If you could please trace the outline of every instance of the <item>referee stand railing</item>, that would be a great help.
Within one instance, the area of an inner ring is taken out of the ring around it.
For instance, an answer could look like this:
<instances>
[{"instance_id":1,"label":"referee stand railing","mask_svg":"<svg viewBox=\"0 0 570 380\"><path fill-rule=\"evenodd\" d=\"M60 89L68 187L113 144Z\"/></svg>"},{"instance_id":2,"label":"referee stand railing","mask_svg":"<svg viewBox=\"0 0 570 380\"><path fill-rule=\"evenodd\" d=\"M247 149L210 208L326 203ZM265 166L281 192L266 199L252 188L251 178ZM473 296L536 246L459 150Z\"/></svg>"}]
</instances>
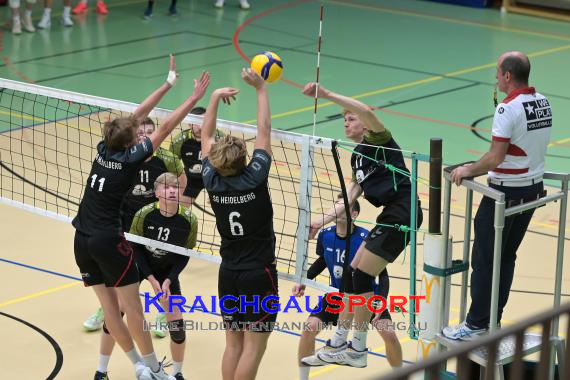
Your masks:
<instances>
[{"instance_id":1,"label":"referee stand railing","mask_svg":"<svg viewBox=\"0 0 570 380\"><path fill-rule=\"evenodd\" d=\"M456 344L455 348L431 356L424 360L375 378L379 380L394 380L417 379L422 375L429 380L448 379L455 378L459 380L474 380L478 378L483 378L487 380L494 380L496 375L493 366L488 366L485 372L480 375L472 370L470 361L477 361L477 357L486 356L491 361L495 361L499 357L500 345L510 340L515 347L515 355L511 361L512 365L508 378L519 380L529 380L533 377L524 371L523 360L526 337L525 331L534 326L538 325L542 326L542 334L536 334L543 343L540 360L534 375L535 380L544 380L553 373L548 359L551 351L550 339L551 327L561 316L565 316L570 322L570 303L565 304L543 312L520 321L515 324L476 338L471 341ZM559 358L565 358L560 363L558 375L559 379L570 379L570 347L559 345L558 349ZM445 371L446 364L451 361L455 361L456 367L456 376ZM568 322L567 336L570 336L570 323Z\"/></svg>"},{"instance_id":2,"label":"referee stand railing","mask_svg":"<svg viewBox=\"0 0 570 380\"><path fill-rule=\"evenodd\" d=\"M472 212L473 204L473 191L495 200L494 223L495 238L494 242L492 284L490 311L489 335L497 334L498 324L498 310L501 261L502 234L506 217L539 207L551 202L560 201L559 222L555 275L554 302L554 309L560 308L566 219L568 192L569 173L561 173L545 172L543 179L560 182L560 190L554 193L533 201L506 208L505 204L506 200L504 193L478 182L471 178L462 180L461 185L466 188L465 221L462 264L469 263ZM512 361L516 353L525 356L541 350L551 353L549 358L545 358L549 365L549 369L553 369L555 364L555 352L550 349L550 345L542 346L546 341L536 334L525 334L523 351L519 352L512 341L502 341L494 352L480 356L478 360L473 360L481 365L498 373L499 377L503 378L503 365ZM449 241L450 233L450 212L452 183L450 173L454 168L461 165L447 167L444 171L444 178L445 182L442 232L444 241ZM559 363L562 359L561 352L563 341L559 336L559 316L553 316L552 325L548 330L550 334L550 344L557 348ZM459 320L463 321L466 315L468 280L468 265L462 272L461 291L461 299ZM449 299L449 292L450 276L442 278L444 285L440 287L443 301ZM436 339L442 345L448 347L457 347L457 341L451 341L438 335ZM448 244L443 244L444 255L448 263L452 262L451 253ZM440 312L448 317L447 302L442 302ZM554 371L549 371L551 380L554 376ZM449 318L440 318L439 321L447 321ZM441 331L444 326L437 326L437 330Z\"/></svg>"}]
</instances>

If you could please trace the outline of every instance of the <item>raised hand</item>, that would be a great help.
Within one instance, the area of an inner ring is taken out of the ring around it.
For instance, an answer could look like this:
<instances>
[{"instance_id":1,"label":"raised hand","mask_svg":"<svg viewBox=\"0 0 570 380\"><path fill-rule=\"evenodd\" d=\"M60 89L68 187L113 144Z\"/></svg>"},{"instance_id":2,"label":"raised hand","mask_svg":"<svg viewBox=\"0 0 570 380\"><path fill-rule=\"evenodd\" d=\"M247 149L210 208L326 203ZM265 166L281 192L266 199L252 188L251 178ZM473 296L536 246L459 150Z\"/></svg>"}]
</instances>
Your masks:
<instances>
[{"instance_id":1,"label":"raised hand","mask_svg":"<svg viewBox=\"0 0 570 380\"><path fill-rule=\"evenodd\" d=\"M204 95L209 85L209 83L210 77L208 72L207 71L203 71L199 79L198 80L194 79L194 91L192 95L196 100L200 100Z\"/></svg>"},{"instance_id":2,"label":"raised hand","mask_svg":"<svg viewBox=\"0 0 570 380\"><path fill-rule=\"evenodd\" d=\"M317 83L313 82L311 82L306 84L302 91L303 94L313 98L315 97L315 93L317 90ZM328 95L329 91L321 85L319 83L318 90L318 98L326 98Z\"/></svg>"},{"instance_id":3,"label":"raised hand","mask_svg":"<svg viewBox=\"0 0 570 380\"><path fill-rule=\"evenodd\" d=\"M167 81L170 86L174 86L179 77L179 75L176 71L176 65L173 54L170 54L169 69L168 78L167 76Z\"/></svg>"},{"instance_id":4,"label":"raised hand","mask_svg":"<svg viewBox=\"0 0 570 380\"><path fill-rule=\"evenodd\" d=\"M253 70L250 68L243 68L241 74L242 78L245 82L247 84L257 89L261 88L265 85L265 81Z\"/></svg>"},{"instance_id":5,"label":"raised hand","mask_svg":"<svg viewBox=\"0 0 570 380\"><path fill-rule=\"evenodd\" d=\"M239 92L239 90L235 88L229 87L223 87L225 88L220 88L215 90L213 94L214 95L218 97L226 104L230 105L231 101L235 101L236 99L235 95L236 96Z\"/></svg>"}]
</instances>

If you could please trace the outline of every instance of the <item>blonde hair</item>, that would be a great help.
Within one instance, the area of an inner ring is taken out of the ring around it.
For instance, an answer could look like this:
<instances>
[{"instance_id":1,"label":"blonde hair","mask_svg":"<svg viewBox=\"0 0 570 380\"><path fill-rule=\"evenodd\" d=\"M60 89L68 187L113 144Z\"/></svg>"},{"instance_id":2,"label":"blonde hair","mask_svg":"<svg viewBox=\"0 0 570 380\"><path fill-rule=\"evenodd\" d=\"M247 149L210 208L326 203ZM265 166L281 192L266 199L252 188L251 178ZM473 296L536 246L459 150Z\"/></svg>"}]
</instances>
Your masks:
<instances>
[{"instance_id":1,"label":"blonde hair","mask_svg":"<svg viewBox=\"0 0 570 380\"><path fill-rule=\"evenodd\" d=\"M157 189L159 185L178 187L179 187L179 182L178 178L175 174L168 172L166 172L162 174L155 180L154 185L154 189L156 190Z\"/></svg>"},{"instance_id":2,"label":"blonde hair","mask_svg":"<svg viewBox=\"0 0 570 380\"><path fill-rule=\"evenodd\" d=\"M122 117L114 119L115 120L105 122L103 129L104 142L108 149L118 151L122 150L133 144L136 140L136 136L138 125L136 118L130 117Z\"/></svg>"},{"instance_id":3,"label":"blonde hair","mask_svg":"<svg viewBox=\"0 0 570 380\"><path fill-rule=\"evenodd\" d=\"M223 176L234 176L240 174L246 166L247 149L244 141L234 136L226 135L215 143L213 145L208 156L209 161L219 174Z\"/></svg>"}]
</instances>

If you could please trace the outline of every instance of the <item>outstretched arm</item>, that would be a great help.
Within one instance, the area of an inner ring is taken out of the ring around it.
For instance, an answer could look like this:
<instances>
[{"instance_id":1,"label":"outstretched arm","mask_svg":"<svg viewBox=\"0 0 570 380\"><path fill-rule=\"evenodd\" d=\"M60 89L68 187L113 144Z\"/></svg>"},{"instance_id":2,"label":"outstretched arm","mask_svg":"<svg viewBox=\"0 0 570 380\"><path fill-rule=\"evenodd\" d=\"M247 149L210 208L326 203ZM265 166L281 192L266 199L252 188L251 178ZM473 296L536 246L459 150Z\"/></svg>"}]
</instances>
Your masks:
<instances>
[{"instance_id":1,"label":"outstretched arm","mask_svg":"<svg viewBox=\"0 0 570 380\"><path fill-rule=\"evenodd\" d=\"M201 145L202 159L207 157L212 146L215 142L215 137L217 114L220 100L229 105L240 90L230 87L216 89L212 94L206 112L204 115L203 123L201 131Z\"/></svg>"},{"instance_id":2,"label":"outstretched arm","mask_svg":"<svg viewBox=\"0 0 570 380\"><path fill-rule=\"evenodd\" d=\"M263 149L271 156L271 124L269 99L264 80L254 71L250 69L242 69L242 77L245 82L256 89L257 99L257 132L254 149Z\"/></svg>"},{"instance_id":3,"label":"outstretched arm","mask_svg":"<svg viewBox=\"0 0 570 380\"><path fill-rule=\"evenodd\" d=\"M194 90L192 95L188 98L174 111L170 115L163 123L161 127L156 129L155 130L150 137L150 139L153 145L153 150L156 150L160 145L172 131L184 118L195 105L204 95L209 83L209 72L202 72L200 79L194 81Z\"/></svg>"},{"instance_id":4,"label":"outstretched arm","mask_svg":"<svg viewBox=\"0 0 570 380\"><path fill-rule=\"evenodd\" d=\"M328 90L319 84L318 89L318 97L326 99L331 101L359 116L360 119L368 130L376 132L383 132L385 129L383 124L377 117L372 110L371 107L355 99L338 94ZM306 85L303 90L303 94L314 98L317 87L317 83L311 82Z\"/></svg>"},{"instance_id":5,"label":"outstretched arm","mask_svg":"<svg viewBox=\"0 0 570 380\"><path fill-rule=\"evenodd\" d=\"M139 124L145 119L156 106L168 91L173 87L175 83L178 78L178 74L176 72L176 65L174 59L174 57L171 53L170 58L169 72L167 79L161 86L152 93L139 105L133 114L133 116Z\"/></svg>"}]
</instances>

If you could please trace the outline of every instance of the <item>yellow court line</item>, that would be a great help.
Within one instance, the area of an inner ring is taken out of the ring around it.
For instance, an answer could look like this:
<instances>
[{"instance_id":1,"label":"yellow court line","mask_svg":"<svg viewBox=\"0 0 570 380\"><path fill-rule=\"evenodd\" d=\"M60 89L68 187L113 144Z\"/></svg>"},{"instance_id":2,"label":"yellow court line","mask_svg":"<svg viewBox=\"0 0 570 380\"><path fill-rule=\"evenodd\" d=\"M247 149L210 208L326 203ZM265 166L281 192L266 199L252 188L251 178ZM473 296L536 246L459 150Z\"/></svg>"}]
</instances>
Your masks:
<instances>
[{"instance_id":1,"label":"yellow court line","mask_svg":"<svg viewBox=\"0 0 570 380\"><path fill-rule=\"evenodd\" d=\"M566 138L559 140L551 142L553 143L548 144L548 147L552 147L558 145L563 144L567 142L570 142L570 138Z\"/></svg>"},{"instance_id":2,"label":"yellow court line","mask_svg":"<svg viewBox=\"0 0 570 380\"><path fill-rule=\"evenodd\" d=\"M388 13L408 16L427 19L442 21L455 24L474 26L486 29L497 30L505 32L516 33L560 40L570 41L570 36L566 36L542 32L533 31L522 29L484 23L480 22L465 20L459 20L447 17L433 15L399 9L388 8L370 5L337 1L333 0L328 0L327 2L343 6L371 10L383 13Z\"/></svg>"},{"instance_id":3,"label":"yellow court line","mask_svg":"<svg viewBox=\"0 0 570 380\"><path fill-rule=\"evenodd\" d=\"M42 122L45 122L46 120L47 119L38 118L31 116L26 115L18 112L14 112L10 111L9 112L3 111L0 110L0 114L8 116L13 116L27 120Z\"/></svg>"},{"instance_id":4,"label":"yellow court line","mask_svg":"<svg viewBox=\"0 0 570 380\"><path fill-rule=\"evenodd\" d=\"M70 283L56 287L37 292L24 296L7 301L0 304L0 308L10 305L22 302L56 292L62 290L83 284L81 283L83 282L75 281L72 283Z\"/></svg>"},{"instance_id":5,"label":"yellow court line","mask_svg":"<svg viewBox=\"0 0 570 380\"><path fill-rule=\"evenodd\" d=\"M447 73L440 75L387 87L351 96L352 98L357 99L380 94L429 83L443 79L447 77L452 77L481 70L496 67L496 62L493 62ZM277 119L313 110L315 106L308 106L272 115L271 119ZM570 49L570 44L559 46L559 47L547 49L528 54L529 57L536 57L561 51ZM336 104L332 102L319 103L318 108L324 108ZM255 123L258 119L252 119L242 122L248 124Z\"/></svg>"}]
</instances>

